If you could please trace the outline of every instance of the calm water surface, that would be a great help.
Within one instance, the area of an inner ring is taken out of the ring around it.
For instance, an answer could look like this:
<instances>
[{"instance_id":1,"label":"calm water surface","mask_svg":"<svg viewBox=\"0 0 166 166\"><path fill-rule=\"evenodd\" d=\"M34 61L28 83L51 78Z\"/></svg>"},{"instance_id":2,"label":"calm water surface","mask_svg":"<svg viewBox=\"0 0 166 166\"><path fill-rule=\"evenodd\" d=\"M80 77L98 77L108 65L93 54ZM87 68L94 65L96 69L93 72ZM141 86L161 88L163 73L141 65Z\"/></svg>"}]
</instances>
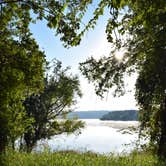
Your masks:
<instances>
[{"instance_id":1,"label":"calm water surface","mask_svg":"<svg viewBox=\"0 0 166 166\"><path fill-rule=\"evenodd\" d=\"M120 153L124 151L129 152L133 147L132 145L128 146L125 146L125 144L129 144L134 141L138 138L138 134L123 134L119 131L118 126L122 127L123 125L126 126L126 124L132 124L134 125L139 122L129 122L105 121L101 121L97 119L90 119L88 120L83 120L86 124L85 128L81 130L81 134L77 135L73 134L70 135L62 134L61 135L52 137L52 139L44 142L54 151L55 150L68 150L87 151L91 151L99 153L108 153L112 152L116 153ZM110 127L110 123L114 123L114 128Z\"/></svg>"}]
</instances>

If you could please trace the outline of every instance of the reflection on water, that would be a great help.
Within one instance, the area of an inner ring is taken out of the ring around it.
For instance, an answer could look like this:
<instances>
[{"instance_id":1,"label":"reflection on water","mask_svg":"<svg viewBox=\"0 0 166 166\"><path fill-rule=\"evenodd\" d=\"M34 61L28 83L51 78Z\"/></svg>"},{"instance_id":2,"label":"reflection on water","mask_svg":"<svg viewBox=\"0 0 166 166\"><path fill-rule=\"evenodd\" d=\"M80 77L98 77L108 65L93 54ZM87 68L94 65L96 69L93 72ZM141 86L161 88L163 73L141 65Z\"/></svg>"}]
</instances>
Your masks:
<instances>
[{"instance_id":1,"label":"reflection on water","mask_svg":"<svg viewBox=\"0 0 166 166\"><path fill-rule=\"evenodd\" d=\"M111 122L109 121L108 123L95 119L97 120L92 119L94 120L83 120L87 123L85 128L81 130L81 134L79 135L73 135L75 134L67 135L63 134L58 136L54 136L52 139L47 141L47 143L51 149L52 150L68 150L89 151L93 151L99 153L106 153L115 152L130 151L132 148L132 146L124 146L124 144L128 144L134 141L138 138L138 134L123 134L118 131L118 125L123 126L124 123L124 126L128 123L135 125L138 122L118 122L114 122L117 123L116 128L109 127L111 126Z\"/></svg>"}]
</instances>

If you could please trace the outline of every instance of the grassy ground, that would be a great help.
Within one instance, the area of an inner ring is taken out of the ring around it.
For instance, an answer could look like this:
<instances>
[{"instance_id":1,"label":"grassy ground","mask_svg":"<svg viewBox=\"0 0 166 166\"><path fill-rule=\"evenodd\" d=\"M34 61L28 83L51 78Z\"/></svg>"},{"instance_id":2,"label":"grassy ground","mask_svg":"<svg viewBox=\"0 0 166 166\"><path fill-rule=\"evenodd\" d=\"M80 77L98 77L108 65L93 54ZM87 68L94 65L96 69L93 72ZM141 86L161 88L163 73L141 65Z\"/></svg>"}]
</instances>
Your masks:
<instances>
[{"instance_id":1,"label":"grassy ground","mask_svg":"<svg viewBox=\"0 0 166 166\"><path fill-rule=\"evenodd\" d=\"M148 153L141 153L133 152L132 154L128 155L119 156L111 155L108 156L95 154L90 152L82 153L75 152L71 151L56 152L52 153L51 152L33 153L30 154L26 153L22 153L18 152L8 151L5 156L1 155L1 163L0 165L7 166L166 166L166 163L159 161L158 158Z\"/></svg>"}]
</instances>

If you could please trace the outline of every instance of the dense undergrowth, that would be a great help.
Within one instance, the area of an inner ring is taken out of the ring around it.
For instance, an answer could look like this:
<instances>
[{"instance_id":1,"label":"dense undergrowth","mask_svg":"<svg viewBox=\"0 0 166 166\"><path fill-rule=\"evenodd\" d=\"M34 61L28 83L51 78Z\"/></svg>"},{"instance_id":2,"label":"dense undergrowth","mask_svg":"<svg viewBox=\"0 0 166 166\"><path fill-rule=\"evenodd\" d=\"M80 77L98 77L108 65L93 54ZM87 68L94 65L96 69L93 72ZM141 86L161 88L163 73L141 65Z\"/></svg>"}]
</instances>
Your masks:
<instances>
[{"instance_id":1,"label":"dense undergrowth","mask_svg":"<svg viewBox=\"0 0 166 166\"><path fill-rule=\"evenodd\" d=\"M135 151L130 154L116 155L112 154L105 156L107 155L101 155L90 152L78 153L80 152L69 151L51 152L47 151L39 153L29 153L12 151L8 150L5 154L1 155L1 161L0 165L5 166L166 166L166 162L159 160L158 157L148 152L142 152L140 153Z\"/></svg>"}]
</instances>

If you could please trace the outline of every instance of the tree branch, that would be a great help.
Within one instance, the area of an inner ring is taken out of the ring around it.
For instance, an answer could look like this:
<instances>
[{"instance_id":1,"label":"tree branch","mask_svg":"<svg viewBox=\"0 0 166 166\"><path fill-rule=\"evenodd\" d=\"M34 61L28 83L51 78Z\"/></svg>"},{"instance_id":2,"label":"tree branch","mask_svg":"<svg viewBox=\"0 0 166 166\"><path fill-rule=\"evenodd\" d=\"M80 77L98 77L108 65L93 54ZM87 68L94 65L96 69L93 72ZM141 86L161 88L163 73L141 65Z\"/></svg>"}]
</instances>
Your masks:
<instances>
[{"instance_id":1,"label":"tree branch","mask_svg":"<svg viewBox=\"0 0 166 166\"><path fill-rule=\"evenodd\" d=\"M0 0L0 5L3 4L12 3L21 2L23 0L16 0L6 1Z\"/></svg>"}]
</instances>

